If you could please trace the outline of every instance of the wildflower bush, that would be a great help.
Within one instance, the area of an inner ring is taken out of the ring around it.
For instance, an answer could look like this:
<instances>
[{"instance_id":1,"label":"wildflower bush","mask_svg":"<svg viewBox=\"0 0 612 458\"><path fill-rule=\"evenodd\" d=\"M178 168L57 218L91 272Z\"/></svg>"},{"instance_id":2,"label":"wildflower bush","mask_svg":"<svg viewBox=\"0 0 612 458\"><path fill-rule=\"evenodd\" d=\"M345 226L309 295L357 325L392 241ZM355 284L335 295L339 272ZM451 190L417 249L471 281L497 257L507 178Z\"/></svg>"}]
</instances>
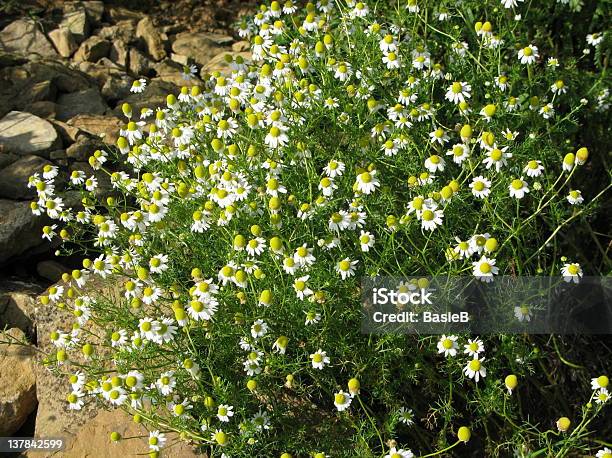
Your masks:
<instances>
[{"instance_id":1,"label":"wildflower bush","mask_svg":"<svg viewBox=\"0 0 612 458\"><path fill-rule=\"evenodd\" d=\"M166 107L134 113L129 105L122 106L127 122L116 145L92 153L90 166L111 178L112 193L102 196L96 177L73 171L66 191L54 183L59 171L51 166L30 179L40 196L31 208L59 221L45 228L43 237L63 240L63 253L84 253L83 268L75 270L41 299L44 305L64 308L72 323L49 336L57 348L44 362L52 370L67 377L67 407L78 410L86 404L123 409L149 429L148 448L155 457L171 444L169 432L198 445L212 456L315 456L403 457L451 454L458 456L610 456L610 423L605 421L611 351L596 338L516 335L362 335L360 280L368 276L471 275L475 281L493 281L496 275L561 275L568 281L609 273L602 208L610 183L606 132L610 101L605 7L594 2L523 2L519 0L450 2L322 0L304 5L272 2L238 25L238 33L252 42L252 62L229 57L231 75L210 74L203 87L188 84L177 94L168 94ZM97 275L121 286L121 297L105 297L85 285ZM80 192L81 204L69 209L62 194ZM135 81L133 91L146 91L146 79ZM518 307L516 319L526 319L530 312ZM113 431L110 441L128 440Z\"/></svg>"}]
</instances>

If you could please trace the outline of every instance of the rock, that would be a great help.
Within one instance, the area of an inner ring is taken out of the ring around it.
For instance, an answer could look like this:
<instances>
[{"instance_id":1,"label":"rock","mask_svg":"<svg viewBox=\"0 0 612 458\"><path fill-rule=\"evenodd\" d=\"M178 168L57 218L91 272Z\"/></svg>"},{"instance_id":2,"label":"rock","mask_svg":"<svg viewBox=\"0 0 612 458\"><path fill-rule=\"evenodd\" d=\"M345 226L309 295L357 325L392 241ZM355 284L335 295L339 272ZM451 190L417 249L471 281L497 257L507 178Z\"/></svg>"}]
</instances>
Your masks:
<instances>
[{"instance_id":1,"label":"rock","mask_svg":"<svg viewBox=\"0 0 612 458\"><path fill-rule=\"evenodd\" d=\"M51 124L52 123L62 139L62 140L65 145L69 145L77 141L78 137L86 134L76 127L70 125L64 122L57 120L50 120Z\"/></svg>"},{"instance_id":2,"label":"rock","mask_svg":"<svg viewBox=\"0 0 612 458\"><path fill-rule=\"evenodd\" d=\"M94 114L99 115L104 113L108 108L101 96L98 90L94 88L84 90L68 94L63 94L57 99L58 107L57 119L61 121L66 121L79 114Z\"/></svg>"},{"instance_id":3,"label":"rock","mask_svg":"<svg viewBox=\"0 0 612 458\"><path fill-rule=\"evenodd\" d=\"M50 42L34 21L27 19L20 19L11 23L0 32L0 49L7 52L11 52L30 57L38 56L41 57L57 57L57 53Z\"/></svg>"},{"instance_id":4,"label":"rock","mask_svg":"<svg viewBox=\"0 0 612 458\"><path fill-rule=\"evenodd\" d=\"M42 168L46 165L52 165L50 162L38 156L33 155L29 155L21 158L9 166L0 171L0 198L6 198L14 200L34 199L36 196L36 189L27 187L29 177L35 173L41 174Z\"/></svg>"},{"instance_id":5,"label":"rock","mask_svg":"<svg viewBox=\"0 0 612 458\"><path fill-rule=\"evenodd\" d=\"M2 169L10 165L16 161L20 158L20 156L15 154L9 153L3 153L0 149L0 169Z\"/></svg>"},{"instance_id":6,"label":"rock","mask_svg":"<svg viewBox=\"0 0 612 458\"><path fill-rule=\"evenodd\" d=\"M250 44L247 40L242 40L237 42L233 43L231 47L233 52L239 52L248 51L250 48Z\"/></svg>"},{"instance_id":7,"label":"rock","mask_svg":"<svg viewBox=\"0 0 612 458\"><path fill-rule=\"evenodd\" d=\"M62 57L70 57L78 48L78 44L72 33L69 28L61 27L51 31L48 35L53 44L58 52Z\"/></svg>"},{"instance_id":8,"label":"rock","mask_svg":"<svg viewBox=\"0 0 612 458\"><path fill-rule=\"evenodd\" d=\"M34 317L36 308L36 298L44 289L40 285L18 281L4 280L0 282L0 329L9 328L17 328L24 332L28 337L35 337Z\"/></svg>"},{"instance_id":9,"label":"rock","mask_svg":"<svg viewBox=\"0 0 612 458\"><path fill-rule=\"evenodd\" d=\"M221 52L210 60L205 66L201 68L200 75L203 80L207 80L207 75L216 71L227 76L231 74L232 70L230 63L237 58L242 59L246 62L249 63L252 57L251 52Z\"/></svg>"},{"instance_id":10,"label":"rock","mask_svg":"<svg viewBox=\"0 0 612 458\"><path fill-rule=\"evenodd\" d=\"M122 103L129 103L132 107L132 112L136 114L140 113L142 108L146 107L154 110L159 107L166 107L166 98L168 94L172 93L176 94L178 89L174 84L154 78L156 79L151 80L145 91L139 94L132 93L127 97L118 102L116 107L112 112L117 116L122 117L123 115L121 108Z\"/></svg>"},{"instance_id":11,"label":"rock","mask_svg":"<svg viewBox=\"0 0 612 458\"><path fill-rule=\"evenodd\" d=\"M0 392L0 436L10 436L22 426L28 416L33 412L37 405L36 392L36 381L33 363L34 350L32 346L15 344L8 345L3 343L0 346ZM24 332L14 327L6 333L19 342L25 342Z\"/></svg>"},{"instance_id":12,"label":"rock","mask_svg":"<svg viewBox=\"0 0 612 458\"><path fill-rule=\"evenodd\" d=\"M109 77L105 82L100 92L110 106L115 106L118 100L124 99L130 95L130 91L133 79L126 75L122 75L117 77L113 76Z\"/></svg>"},{"instance_id":13,"label":"rock","mask_svg":"<svg viewBox=\"0 0 612 458\"><path fill-rule=\"evenodd\" d=\"M145 15L142 13L120 7L112 7L108 9L108 14L112 22L116 23L120 21L129 20L138 21L144 17Z\"/></svg>"},{"instance_id":14,"label":"rock","mask_svg":"<svg viewBox=\"0 0 612 458\"><path fill-rule=\"evenodd\" d=\"M137 77L140 76L148 76L150 73L150 71L153 67L154 63L143 54L135 48L130 48L129 53L129 69L130 73Z\"/></svg>"},{"instance_id":15,"label":"rock","mask_svg":"<svg viewBox=\"0 0 612 458\"><path fill-rule=\"evenodd\" d=\"M99 37L113 41L120 40L126 43L130 43L136 40L136 21L132 20L122 20L111 26L106 26L100 29L97 34Z\"/></svg>"},{"instance_id":16,"label":"rock","mask_svg":"<svg viewBox=\"0 0 612 458\"><path fill-rule=\"evenodd\" d=\"M99 87L103 87L107 80L111 78L125 76L125 71L114 65L112 66L102 65L99 60L99 63L86 62L82 62L79 64L79 68L81 71L86 73L95 80L96 85Z\"/></svg>"},{"instance_id":17,"label":"rock","mask_svg":"<svg viewBox=\"0 0 612 458\"><path fill-rule=\"evenodd\" d=\"M109 59L116 64L123 68L127 68L128 62L128 53L129 51L127 43L121 40L115 40L112 45L109 54Z\"/></svg>"},{"instance_id":18,"label":"rock","mask_svg":"<svg viewBox=\"0 0 612 458\"><path fill-rule=\"evenodd\" d=\"M158 61L162 60L166 57L166 53L162 39L157 29L149 17L147 16L138 22L136 29L136 36L143 39L146 45L148 54Z\"/></svg>"},{"instance_id":19,"label":"rock","mask_svg":"<svg viewBox=\"0 0 612 458\"><path fill-rule=\"evenodd\" d=\"M41 118L49 120L54 119L57 113L57 106L54 102L46 101L38 101L27 105L23 106L23 111L25 111Z\"/></svg>"},{"instance_id":20,"label":"rock","mask_svg":"<svg viewBox=\"0 0 612 458\"><path fill-rule=\"evenodd\" d=\"M27 62L27 59L17 55L0 51L0 69L21 65Z\"/></svg>"},{"instance_id":21,"label":"rock","mask_svg":"<svg viewBox=\"0 0 612 458\"><path fill-rule=\"evenodd\" d=\"M67 379L58 377L38 364L35 368L37 377L37 395L39 403L37 414L35 437L64 437L66 446L61 453L61 458L85 458L90 457L101 458L134 457L147 451L147 433L143 425L136 424L120 409L105 411L93 402L78 411L68 411L64 397L67 392ZM52 306L42 306L37 307L36 316L38 344L42 351L52 351L53 347L48 337L51 332L57 330L67 331L70 327L69 316L67 312ZM85 286L80 294L99 294L118 301L122 296L122 286L124 279L115 277L104 280L94 276ZM188 444L181 442L163 451L164 456L177 458L197 456ZM117 431L124 437L142 436L142 439L125 440L110 444L109 437L111 431ZM169 443L176 442L177 438L175 434L168 434ZM74 352L75 362L83 362L78 352ZM72 299L66 299L68 309L74 305Z\"/></svg>"},{"instance_id":22,"label":"rock","mask_svg":"<svg viewBox=\"0 0 612 458\"><path fill-rule=\"evenodd\" d=\"M195 33L185 32L177 35L175 40L172 44L172 49L175 53L186 56L193 59L197 64L202 65L207 64L209 60L220 52L224 50L230 51L233 38L229 36L219 34L203 33Z\"/></svg>"},{"instance_id":23,"label":"rock","mask_svg":"<svg viewBox=\"0 0 612 458\"><path fill-rule=\"evenodd\" d=\"M84 8L79 8L74 11L65 13L60 25L62 27L69 29L77 43L83 42L89 35L89 24L86 11Z\"/></svg>"},{"instance_id":24,"label":"rock","mask_svg":"<svg viewBox=\"0 0 612 458\"><path fill-rule=\"evenodd\" d=\"M94 456L98 458L134 457L147 452L148 448L147 440L148 432L144 427L133 422L131 417L118 408L113 411L101 411L94 418L90 419L81 427L76 430L74 438L70 438L66 447L61 453L63 458L80 458ZM179 439L175 433L167 434L168 442L177 444L163 451L163 456L170 458L187 458L200 456L206 458L204 455L198 455L193 447L183 441L175 442ZM109 444L109 436L112 431L118 431L122 437L141 437L139 439L119 441L115 444Z\"/></svg>"},{"instance_id":25,"label":"rock","mask_svg":"<svg viewBox=\"0 0 612 458\"><path fill-rule=\"evenodd\" d=\"M37 216L32 213L29 202L23 202L0 199L0 230L0 265L12 257L43 246L47 247L51 246L45 240L41 238L42 227L50 223L50 219L45 215Z\"/></svg>"},{"instance_id":26,"label":"rock","mask_svg":"<svg viewBox=\"0 0 612 458\"><path fill-rule=\"evenodd\" d=\"M181 65L188 65L190 60L188 56L180 55L182 54L171 53L170 58L173 61Z\"/></svg>"},{"instance_id":27,"label":"rock","mask_svg":"<svg viewBox=\"0 0 612 458\"><path fill-rule=\"evenodd\" d=\"M178 86L185 86L187 83L183 76L183 67L169 59L167 59L159 63L155 64L154 68L157 74L157 80L170 82ZM202 82L197 77L193 77L190 84L197 84Z\"/></svg>"},{"instance_id":28,"label":"rock","mask_svg":"<svg viewBox=\"0 0 612 458\"><path fill-rule=\"evenodd\" d=\"M79 161L87 161L90 156L98 149L103 149L105 145L101 140L95 138L87 137L80 137L77 142L70 146L66 150L66 157Z\"/></svg>"},{"instance_id":29,"label":"rock","mask_svg":"<svg viewBox=\"0 0 612 458\"><path fill-rule=\"evenodd\" d=\"M101 138L106 143L111 144L115 144L119 136L119 131L122 126L122 122L118 117L112 116L106 116L82 114L76 116L68 121L68 124L88 133Z\"/></svg>"},{"instance_id":30,"label":"rock","mask_svg":"<svg viewBox=\"0 0 612 458\"><path fill-rule=\"evenodd\" d=\"M62 150L56 150L51 152L50 155L50 159L54 161L61 161L67 158L65 150L61 149ZM61 166L64 163L60 163Z\"/></svg>"},{"instance_id":31,"label":"rock","mask_svg":"<svg viewBox=\"0 0 612 458\"><path fill-rule=\"evenodd\" d=\"M58 62L46 61L44 62L32 62L21 67L27 74L26 78L37 82L49 80L53 82L58 91L67 93L79 91L86 89L95 83L92 78L82 72L67 67Z\"/></svg>"},{"instance_id":32,"label":"rock","mask_svg":"<svg viewBox=\"0 0 612 458\"><path fill-rule=\"evenodd\" d=\"M63 10L67 13L76 11L84 9L88 19L89 23L93 24L97 24L101 22L104 11L104 5L103 1L95 0L90 0L88 1L77 1L65 2L63 6Z\"/></svg>"},{"instance_id":33,"label":"rock","mask_svg":"<svg viewBox=\"0 0 612 458\"><path fill-rule=\"evenodd\" d=\"M34 154L43 156L50 151L60 148L62 145L61 140L52 125L47 121L29 113L13 111L0 120L0 144L5 152L23 155Z\"/></svg>"},{"instance_id":34,"label":"rock","mask_svg":"<svg viewBox=\"0 0 612 458\"><path fill-rule=\"evenodd\" d=\"M75 54L73 60L78 63L83 61L94 62L108 56L111 46L110 42L97 36L92 36L83 42Z\"/></svg>"},{"instance_id":35,"label":"rock","mask_svg":"<svg viewBox=\"0 0 612 458\"><path fill-rule=\"evenodd\" d=\"M34 103L40 101L54 101L56 97L56 88L53 81L48 81L34 82L28 85L27 90L28 92L23 99L24 102Z\"/></svg>"},{"instance_id":36,"label":"rock","mask_svg":"<svg viewBox=\"0 0 612 458\"><path fill-rule=\"evenodd\" d=\"M55 283L61 280L63 274L70 271L68 268L56 261L50 260L46 260L38 263L36 267L37 272L39 276Z\"/></svg>"}]
</instances>

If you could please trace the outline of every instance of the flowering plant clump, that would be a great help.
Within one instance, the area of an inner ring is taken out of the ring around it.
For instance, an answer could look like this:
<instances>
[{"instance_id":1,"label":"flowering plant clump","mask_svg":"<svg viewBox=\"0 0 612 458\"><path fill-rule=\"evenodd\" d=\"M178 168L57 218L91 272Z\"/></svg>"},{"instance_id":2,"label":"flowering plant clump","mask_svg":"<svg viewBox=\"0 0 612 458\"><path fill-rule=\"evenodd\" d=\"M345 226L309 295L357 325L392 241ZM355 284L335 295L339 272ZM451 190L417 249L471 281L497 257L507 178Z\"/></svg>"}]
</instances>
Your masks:
<instances>
[{"instance_id":1,"label":"flowering plant clump","mask_svg":"<svg viewBox=\"0 0 612 458\"><path fill-rule=\"evenodd\" d=\"M50 167L30 179L39 194L31 209L59 221L44 229L44 238L62 238L65 253L85 249L86 260L41 300L73 314L73 325L50 335L58 350L45 359L49 368L67 376L67 403L72 410L91 403L124 409L150 429L149 447L153 456L163 452L172 431L216 456L430 456L455 451L462 456L565 456L577 451L596 454L612 431L598 420L608 401L609 354L594 341L576 337L572 349L592 359L573 362L569 347L556 337L361 335L360 278L378 275L469 275L476 281L495 281L496 275L559 275L572 282L608 269L606 252L597 236L598 208L610 186L605 156L581 124L597 135L609 110L606 36L595 19L587 36L573 36L589 53L560 46L552 32L554 19L572 13L560 2L487 1L483 2L367 2L319 0L304 7L273 1L239 26L239 34L251 40L252 62L230 58L231 74L210 74L203 87L191 86L168 96L166 107L135 113L125 104L126 124L116 145L93 153L89 165L110 177L112 192L102 198L97 178L77 171L69 177L69 190L81 190L81 205L69 209L56 183L57 169ZM83 288L96 276L121 284L120 298L108 298ZM146 90L146 80L137 80L136 91ZM589 8L591 17L602 17L604 12ZM530 313L517 306L517 320Z\"/></svg>"}]
</instances>

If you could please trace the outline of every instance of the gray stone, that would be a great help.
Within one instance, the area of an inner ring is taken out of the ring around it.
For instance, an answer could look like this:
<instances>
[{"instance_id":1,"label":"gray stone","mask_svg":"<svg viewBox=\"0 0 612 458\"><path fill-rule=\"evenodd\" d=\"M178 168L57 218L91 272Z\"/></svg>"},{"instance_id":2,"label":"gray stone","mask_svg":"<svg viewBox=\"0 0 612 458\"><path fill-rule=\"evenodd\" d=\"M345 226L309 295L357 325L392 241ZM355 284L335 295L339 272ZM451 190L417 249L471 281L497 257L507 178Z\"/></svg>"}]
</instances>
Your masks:
<instances>
[{"instance_id":1,"label":"gray stone","mask_svg":"<svg viewBox=\"0 0 612 458\"><path fill-rule=\"evenodd\" d=\"M36 101L38 102L33 102L22 107L23 111L30 113L41 118L49 120L54 119L57 113L57 104L53 102L47 101Z\"/></svg>"},{"instance_id":2,"label":"gray stone","mask_svg":"<svg viewBox=\"0 0 612 458\"><path fill-rule=\"evenodd\" d=\"M31 154L42 155L56 149L61 148L61 140L52 125L47 121L29 113L13 111L0 120L0 145L2 145L4 152L26 155Z\"/></svg>"},{"instance_id":3,"label":"gray stone","mask_svg":"<svg viewBox=\"0 0 612 458\"><path fill-rule=\"evenodd\" d=\"M143 39L146 45L148 54L156 60L159 61L166 57L166 52L164 48L164 44L162 38L157 29L149 17L147 16L139 21L136 28L136 36Z\"/></svg>"},{"instance_id":4,"label":"gray stone","mask_svg":"<svg viewBox=\"0 0 612 458\"><path fill-rule=\"evenodd\" d=\"M88 20L92 24L97 24L101 22L104 11L104 5L103 1L95 0L90 0L88 1L75 1L65 2L63 6L63 10L67 13L77 11L83 9L85 10Z\"/></svg>"},{"instance_id":5,"label":"gray stone","mask_svg":"<svg viewBox=\"0 0 612 458\"><path fill-rule=\"evenodd\" d=\"M17 328L24 332L27 336L33 336L35 331L34 318L36 306L36 298L44 289L40 285L32 283L19 281L4 280L0 282L0 329L9 328Z\"/></svg>"},{"instance_id":6,"label":"gray stone","mask_svg":"<svg viewBox=\"0 0 612 458\"><path fill-rule=\"evenodd\" d=\"M70 146L66 150L66 156L77 161L87 161L88 159L96 150L104 148L104 144L102 141L95 138L87 137L80 137L77 142Z\"/></svg>"},{"instance_id":7,"label":"gray stone","mask_svg":"<svg viewBox=\"0 0 612 458\"><path fill-rule=\"evenodd\" d=\"M175 53L186 56L192 59L200 65L206 65L210 59L224 50L230 51L233 38L225 35L210 33L197 33L185 32L177 35L175 40L172 44L172 49Z\"/></svg>"},{"instance_id":8,"label":"gray stone","mask_svg":"<svg viewBox=\"0 0 612 458\"><path fill-rule=\"evenodd\" d=\"M112 76L106 79L101 90L101 94L110 105L115 105L117 101L125 98L129 96L131 92L130 91L133 79L124 74L120 76Z\"/></svg>"},{"instance_id":9,"label":"gray stone","mask_svg":"<svg viewBox=\"0 0 612 458\"><path fill-rule=\"evenodd\" d=\"M118 117L97 115L82 114L76 116L68 121L68 124L77 128L80 130L100 138L106 143L111 144L115 144L119 136L119 131L122 126L122 122Z\"/></svg>"},{"instance_id":10,"label":"gray stone","mask_svg":"<svg viewBox=\"0 0 612 458\"><path fill-rule=\"evenodd\" d=\"M117 22L125 20L131 20L138 21L143 18L145 14L131 10L121 7L112 7L108 9L108 13L112 21L116 23Z\"/></svg>"},{"instance_id":11,"label":"gray stone","mask_svg":"<svg viewBox=\"0 0 612 458\"><path fill-rule=\"evenodd\" d=\"M50 39L54 45L59 54L63 57L70 57L78 48L78 44L74 37L72 33L68 28L64 27L60 27L51 31L48 35Z\"/></svg>"},{"instance_id":12,"label":"gray stone","mask_svg":"<svg viewBox=\"0 0 612 458\"><path fill-rule=\"evenodd\" d=\"M57 99L58 107L57 119L61 121L66 121L79 114L87 113L88 114L103 114L108 108L101 96L98 90L94 88L90 88L85 90L68 94L63 94Z\"/></svg>"},{"instance_id":13,"label":"gray stone","mask_svg":"<svg viewBox=\"0 0 612 458\"><path fill-rule=\"evenodd\" d=\"M0 32L0 50L11 52L30 57L36 56L53 58L57 57L57 53L50 42L40 28L34 21L27 19L20 19L11 23Z\"/></svg>"},{"instance_id":14,"label":"gray stone","mask_svg":"<svg viewBox=\"0 0 612 458\"><path fill-rule=\"evenodd\" d=\"M34 348L26 342L24 334L20 329L14 328L9 330L3 340L9 340L11 344L0 344L0 391L0 436L11 436L21 427L27 418L35 409L37 404L36 391L36 378L34 370ZM24 343L23 345L14 342Z\"/></svg>"},{"instance_id":15,"label":"gray stone","mask_svg":"<svg viewBox=\"0 0 612 458\"><path fill-rule=\"evenodd\" d=\"M181 65L188 65L190 61L189 57L179 54L175 53L171 53L170 58L173 61Z\"/></svg>"},{"instance_id":16,"label":"gray stone","mask_svg":"<svg viewBox=\"0 0 612 458\"><path fill-rule=\"evenodd\" d=\"M0 199L0 265L12 257L23 254L29 250L45 245L50 246L41 236L42 227L50 223L50 219L44 215L37 216L32 213L29 203Z\"/></svg>"},{"instance_id":17,"label":"gray stone","mask_svg":"<svg viewBox=\"0 0 612 458\"><path fill-rule=\"evenodd\" d=\"M97 34L99 37L112 41L121 40L128 44L136 40L136 21L132 20L124 20L118 22L114 25L110 26L106 26L100 29Z\"/></svg>"},{"instance_id":18,"label":"gray stone","mask_svg":"<svg viewBox=\"0 0 612 458\"><path fill-rule=\"evenodd\" d=\"M63 274L69 272L69 270L67 267L56 261L50 260L46 260L38 263L36 267L37 272L40 277L44 278L53 282L57 282L61 280Z\"/></svg>"},{"instance_id":19,"label":"gray stone","mask_svg":"<svg viewBox=\"0 0 612 458\"><path fill-rule=\"evenodd\" d=\"M110 42L97 36L92 36L83 42L75 54L73 60L78 63L83 61L94 62L108 56L111 46Z\"/></svg>"},{"instance_id":20,"label":"gray stone","mask_svg":"<svg viewBox=\"0 0 612 458\"><path fill-rule=\"evenodd\" d=\"M86 12L84 8L79 8L74 11L65 13L60 26L69 29L77 42L80 43L84 41L89 35L90 28Z\"/></svg>"},{"instance_id":21,"label":"gray stone","mask_svg":"<svg viewBox=\"0 0 612 458\"><path fill-rule=\"evenodd\" d=\"M154 63L143 54L135 48L130 48L129 53L129 69L130 73L137 77L147 75L153 67Z\"/></svg>"},{"instance_id":22,"label":"gray stone","mask_svg":"<svg viewBox=\"0 0 612 458\"><path fill-rule=\"evenodd\" d=\"M127 43L121 40L115 40L112 44L109 54L109 59L116 64L122 68L126 68L128 63L128 48Z\"/></svg>"},{"instance_id":23,"label":"gray stone","mask_svg":"<svg viewBox=\"0 0 612 458\"><path fill-rule=\"evenodd\" d=\"M154 68L157 74L157 80L169 82L179 86L185 86L187 83L183 76L183 66L169 59L167 59L159 63L155 64ZM197 84L202 82L197 77L193 77L190 84Z\"/></svg>"},{"instance_id":24,"label":"gray stone","mask_svg":"<svg viewBox=\"0 0 612 458\"><path fill-rule=\"evenodd\" d=\"M16 200L31 199L36 198L36 189L27 187L29 177L35 173L41 174L42 170L45 165L52 165L50 162L38 156L31 155L20 158L20 159L4 169L0 170L0 197Z\"/></svg>"}]
</instances>

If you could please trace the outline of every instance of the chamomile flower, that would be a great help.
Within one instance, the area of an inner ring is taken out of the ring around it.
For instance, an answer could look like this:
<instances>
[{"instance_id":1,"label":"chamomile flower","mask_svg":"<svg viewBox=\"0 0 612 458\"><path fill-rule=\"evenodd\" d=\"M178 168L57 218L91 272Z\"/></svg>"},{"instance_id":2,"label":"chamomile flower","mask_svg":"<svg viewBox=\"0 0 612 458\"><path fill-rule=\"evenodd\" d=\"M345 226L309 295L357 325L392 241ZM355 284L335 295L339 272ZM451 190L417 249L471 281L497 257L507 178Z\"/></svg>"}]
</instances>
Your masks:
<instances>
[{"instance_id":1,"label":"chamomile flower","mask_svg":"<svg viewBox=\"0 0 612 458\"><path fill-rule=\"evenodd\" d=\"M464 353L472 357L477 357L480 353L484 352L484 346L483 342L479 339L468 339L468 342L464 346Z\"/></svg>"},{"instance_id":2,"label":"chamomile flower","mask_svg":"<svg viewBox=\"0 0 612 458\"><path fill-rule=\"evenodd\" d=\"M458 337L454 335L445 336L447 335L442 335L439 340L437 344L438 353L442 354L446 357L450 356L453 357L457 354L458 345L457 341Z\"/></svg>"},{"instance_id":3,"label":"chamomile flower","mask_svg":"<svg viewBox=\"0 0 612 458\"><path fill-rule=\"evenodd\" d=\"M252 337L256 339L260 337L262 337L267 334L268 330L268 326L266 322L261 319L259 319L255 321L251 327L251 333Z\"/></svg>"},{"instance_id":4,"label":"chamomile flower","mask_svg":"<svg viewBox=\"0 0 612 458\"><path fill-rule=\"evenodd\" d=\"M149 432L149 437L148 441L149 447L151 450L159 452L165 444L167 440L164 434L157 430Z\"/></svg>"},{"instance_id":5,"label":"chamomile flower","mask_svg":"<svg viewBox=\"0 0 612 458\"><path fill-rule=\"evenodd\" d=\"M408 409L404 407L400 407L398 410L398 418L400 422L408 426L414 424L414 414L412 409Z\"/></svg>"},{"instance_id":6,"label":"chamomile flower","mask_svg":"<svg viewBox=\"0 0 612 458\"><path fill-rule=\"evenodd\" d=\"M569 194L566 197L567 201L572 205L578 205L583 203L584 202L584 198L583 198L580 190L570 190Z\"/></svg>"},{"instance_id":7,"label":"chamomile flower","mask_svg":"<svg viewBox=\"0 0 612 458\"><path fill-rule=\"evenodd\" d=\"M482 364L485 359L484 357L480 358L476 357L467 363L463 371L464 374L471 379L474 379L477 383L481 378L485 378L487 373L486 369Z\"/></svg>"},{"instance_id":8,"label":"chamomile flower","mask_svg":"<svg viewBox=\"0 0 612 458\"><path fill-rule=\"evenodd\" d=\"M495 266L496 261L492 258L487 258L486 256L482 256L478 261L472 263L473 267L473 275L480 280L485 282L489 282L493 281L493 276L498 274L499 268Z\"/></svg>"},{"instance_id":9,"label":"chamomile flower","mask_svg":"<svg viewBox=\"0 0 612 458\"><path fill-rule=\"evenodd\" d=\"M490 195L491 190L491 186L492 182L482 176L478 176L473 179L469 186L472 190L472 194L476 197L482 199Z\"/></svg>"},{"instance_id":10,"label":"chamomile flower","mask_svg":"<svg viewBox=\"0 0 612 458\"><path fill-rule=\"evenodd\" d=\"M606 375L602 375L598 377L596 377L591 379L591 387L593 390L597 390L602 388L607 389L609 385L609 379Z\"/></svg>"},{"instance_id":11,"label":"chamomile flower","mask_svg":"<svg viewBox=\"0 0 612 458\"><path fill-rule=\"evenodd\" d=\"M437 227L442 225L442 220L444 216L442 209L426 209L422 211L417 213L417 215L421 222L421 226L423 230L433 231Z\"/></svg>"},{"instance_id":12,"label":"chamomile flower","mask_svg":"<svg viewBox=\"0 0 612 458\"><path fill-rule=\"evenodd\" d=\"M612 458L612 449L605 447L597 452L596 457L597 458Z\"/></svg>"},{"instance_id":13,"label":"chamomile flower","mask_svg":"<svg viewBox=\"0 0 612 458\"><path fill-rule=\"evenodd\" d=\"M521 64L527 64L527 65L535 63L539 55L538 49L535 45L529 44L529 45L519 50L518 54L518 58Z\"/></svg>"},{"instance_id":14,"label":"chamomile flower","mask_svg":"<svg viewBox=\"0 0 612 458\"><path fill-rule=\"evenodd\" d=\"M518 199L522 199L526 194L530 192L529 188L526 181L524 181L522 177L517 179L513 179L509 186L509 193L511 197Z\"/></svg>"},{"instance_id":15,"label":"chamomile flower","mask_svg":"<svg viewBox=\"0 0 612 458\"><path fill-rule=\"evenodd\" d=\"M344 258L344 259L336 263L335 269L337 273L339 273L343 281L344 280L355 275L355 267L359 260L354 260L352 261L348 258Z\"/></svg>"},{"instance_id":16,"label":"chamomile flower","mask_svg":"<svg viewBox=\"0 0 612 458\"><path fill-rule=\"evenodd\" d=\"M386 454L384 458L412 458L415 456L414 455L411 450L407 449L399 449L395 447L391 447L388 454Z\"/></svg>"},{"instance_id":17,"label":"chamomile flower","mask_svg":"<svg viewBox=\"0 0 612 458\"><path fill-rule=\"evenodd\" d=\"M322 370L325 366L330 363L330 359L325 352L320 349L314 353L310 355L311 362L313 368Z\"/></svg>"},{"instance_id":18,"label":"chamomile flower","mask_svg":"<svg viewBox=\"0 0 612 458\"><path fill-rule=\"evenodd\" d=\"M222 422L229 422L231 417L234 415L233 408L233 406L228 405L224 404L220 404L217 409L217 418Z\"/></svg>"},{"instance_id":19,"label":"chamomile flower","mask_svg":"<svg viewBox=\"0 0 612 458\"><path fill-rule=\"evenodd\" d=\"M579 263L565 263L561 269L561 273L565 281L569 283L578 283L583 275L583 271Z\"/></svg>"},{"instance_id":20,"label":"chamomile flower","mask_svg":"<svg viewBox=\"0 0 612 458\"><path fill-rule=\"evenodd\" d=\"M447 89L445 96L447 100L456 104L464 102L471 97L471 85L466 82L453 82Z\"/></svg>"},{"instance_id":21,"label":"chamomile flower","mask_svg":"<svg viewBox=\"0 0 612 458\"><path fill-rule=\"evenodd\" d=\"M357 190L362 193L368 195L372 193L380 186L380 182L378 180L376 176L376 170L369 172L363 172L357 175L356 184Z\"/></svg>"},{"instance_id":22,"label":"chamomile flower","mask_svg":"<svg viewBox=\"0 0 612 458\"><path fill-rule=\"evenodd\" d=\"M530 322L533 315L531 308L528 305L524 304L523 305L514 307L514 314L517 319L521 322Z\"/></svg>"},{"instance_id":23,"label":"chamomile flower","mask_svg":"<svg viewBox=\"0 0 612 458\"><path fill-rule=\"evenodd\" d=\"M538 177L543 174L541 173L545 170L540 160L530 160L524 168L523 171L527 176L532 177Z\"/></svg>"},{"instance_id":24,"label":"chamomile flower","mask_svg":"<svg viewBox=\"0 0 612 458\"><path fill-rule=\"evenodd\" d=\"M352 396L342 390L334 394L334 404L339 412L346 410L350 405L352 401Z\"/></svg>"},{"instance_id":25,"label":"chamomile flower","mask_svg":"<svg viewBox=\"0 0 612 458\"><path fill-rule=\"evenodd\" d=\"M603 404L607 402L610 398L610 394L606 388L601 388L595 393L594 398L596 403L599 404Z\"/></svg>"},{"instance_id":26,"label":"chamomile flower","mask_svg":"<svg viewBox=\"0 0 612 458\"><path fill-rule=\"evenodd\" d=\"M591 33L593 34L589 34L586 36L586 40L588 44L594 47L598 46L603 40L604 37L602 33Z\"/></svg>"},{"instance_id":27,"label":"chamomile flower","mask_svg":"<svg viewBox=\"0 0 612 458\"><path fill-rule=\"evenodd\" d=\"M145 90L147 82L144 78L134 80L130 89L130 92L135 93L141 93Z\"/></svg>"},{"instance_id":28,"label":"chamomile flower","mask_svg":"<svg viewBox=\"0 0 612 458\"><path fill-rule=\"evenodd\" d=\"M462 143L458 143L453 145L452 149L446 152L446 155L452 157L454 163L461 165L469 156L470 150L466 144Z\"/></svg>"},{"instance_id":29,"label":"chamomile flower","mask_svg":"<svg viewBox=\"0 0 612 458\"><path fill-rule=\"evenodd\" d=\"M374 246L375 241L375 237L369 232L364 231L362 230L359 237L360 249L364 252L368 252L370 248Z\"/></svg>"}]
</instances>

